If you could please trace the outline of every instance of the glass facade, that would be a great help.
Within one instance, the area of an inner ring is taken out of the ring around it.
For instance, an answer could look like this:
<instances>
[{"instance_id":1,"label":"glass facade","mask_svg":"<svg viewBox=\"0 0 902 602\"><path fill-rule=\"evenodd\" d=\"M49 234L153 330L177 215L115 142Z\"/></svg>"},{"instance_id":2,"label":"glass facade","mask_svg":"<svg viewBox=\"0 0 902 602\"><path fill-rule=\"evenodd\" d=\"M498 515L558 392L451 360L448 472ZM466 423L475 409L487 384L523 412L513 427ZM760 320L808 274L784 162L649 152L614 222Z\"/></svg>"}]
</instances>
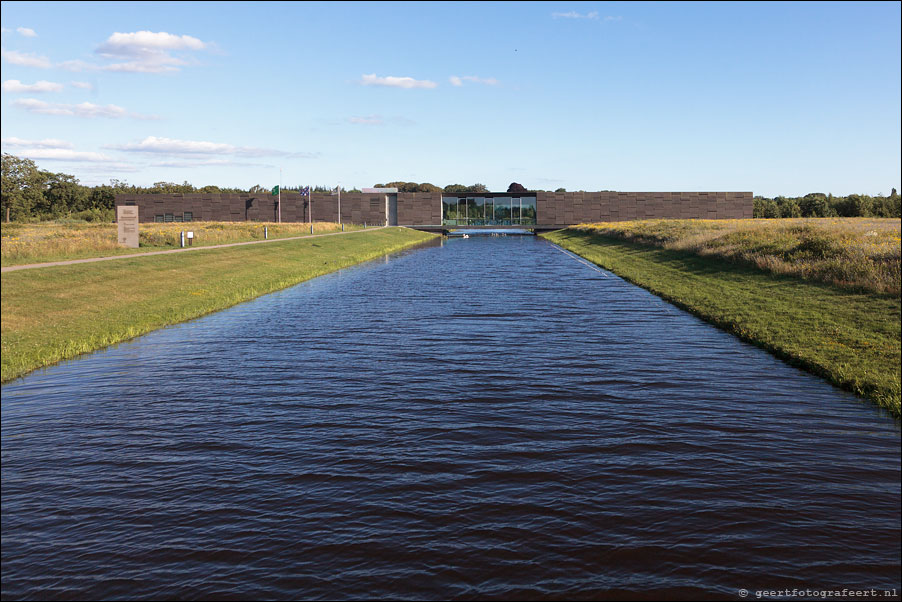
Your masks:
<instances>
[{"instance_id":1,"label":"glass facade","mask_svg":"<svg viewBox=\"0 0 902 602\"><path fill-rule=\"evenodd\" d=\"M442 225L459 226L529 225L537 224L536 201L536 196L505 195L491 196L442 196Z\"/></svg>"}]
</instances>

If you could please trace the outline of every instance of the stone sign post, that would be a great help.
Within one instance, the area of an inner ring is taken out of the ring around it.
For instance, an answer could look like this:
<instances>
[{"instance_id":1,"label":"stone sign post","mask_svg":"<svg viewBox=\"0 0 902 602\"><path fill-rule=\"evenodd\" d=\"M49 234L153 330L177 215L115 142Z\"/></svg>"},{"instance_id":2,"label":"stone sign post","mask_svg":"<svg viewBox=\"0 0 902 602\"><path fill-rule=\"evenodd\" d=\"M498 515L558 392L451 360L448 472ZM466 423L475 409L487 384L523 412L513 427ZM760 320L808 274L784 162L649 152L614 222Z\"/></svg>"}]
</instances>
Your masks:
<instances>
[{"instance_id":1,"label":"stone sign post","mask_svg":"<svg viewBox=\"0 0 902 602\"><path fill-rule=\"evenodd\" d=\"M139 206L117 206L118 241L120 245L130 248L139 248L139 232L138 228L139 218Z\"/></svg>"}]
</instances>

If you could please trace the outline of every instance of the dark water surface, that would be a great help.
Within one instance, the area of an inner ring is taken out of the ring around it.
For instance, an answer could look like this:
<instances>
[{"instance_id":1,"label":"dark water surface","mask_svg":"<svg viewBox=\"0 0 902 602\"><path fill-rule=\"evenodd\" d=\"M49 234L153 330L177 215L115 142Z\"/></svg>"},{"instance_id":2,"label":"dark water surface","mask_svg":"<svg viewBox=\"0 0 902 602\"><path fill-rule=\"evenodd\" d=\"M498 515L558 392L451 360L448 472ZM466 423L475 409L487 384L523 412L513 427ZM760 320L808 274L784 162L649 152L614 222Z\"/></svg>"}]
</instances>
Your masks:
<instances>
[{"instance_id":1,"label":"dark water surface","mask_svg":"<svg viewBox=\"0 0 902 602\"><path fill-rule=\"evenodd\" d=\"M472 237L358 266L38 373L2 388L2 592L4 598L603 598L608 597L735 598L739 590L818 588L900 588L900 428L888 415L670 306L652 295L536 239Z\"/></svg>"}]
</instances>

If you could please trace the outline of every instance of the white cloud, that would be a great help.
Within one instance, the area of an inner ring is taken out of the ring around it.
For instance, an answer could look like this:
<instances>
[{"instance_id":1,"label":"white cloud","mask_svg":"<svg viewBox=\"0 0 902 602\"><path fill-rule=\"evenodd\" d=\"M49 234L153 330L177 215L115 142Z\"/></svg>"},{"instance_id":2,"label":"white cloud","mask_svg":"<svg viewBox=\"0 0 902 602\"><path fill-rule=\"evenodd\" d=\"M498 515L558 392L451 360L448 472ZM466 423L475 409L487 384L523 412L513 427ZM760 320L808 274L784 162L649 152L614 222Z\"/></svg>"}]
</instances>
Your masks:
<instances>
[{"instance_id":1,"label":"white cloud","mask_svg":"<svg viewBox=\"0 0 902 602\"><path fill-rule=\"evenodd\" d=\"M353 116L346 119L346 122L357 125L370 126L399 126L406 127L416 125L416 122L406 117L400 116L390 116L386 117L376 114L362 116Z\"/></svg>"},{"instance_id":2,"label":"white cloud","mask_svg":"<svg viewBox=\"0 0 902 602\"><path fill-rule=\"evenodd\" d=\"M94 86L90 82L76 81L71 81L69 84L76 88L89 90L93 90Z\"/></svg>"},{"instance_id":3,"label":"white cloud","mask_svg":"<svg viewBox=\"0 0 902 602\"><path fill-rule=\"evenodd\" d=\"M89 172L97 174L107 174L110 172L139 172L139 167L131 163L125 162L109 161L111 162L86 162L78 168L80 172Z\"/></svg>"},{"instance_id":4,"label":"white cloud","mask_svg":"<svg viewBox=\"0 0 902 602\"><path fill-rule=\"evenodd\" d=\"M58 149L70 149L75 148L73 144L64 140L56 139L30 140L13 137L3 138L0 142L5 147L47 148Z\"/></svg>"},{"instance_id":5,"label":"white cloud","mask_svg":"<svg viewBox=\"0 0 902 602\"><path fill-rule=\"evenodd\" d=\"M121 63L115 63L102 66L101 70L113 72L140 73L152 73L175 72L179 71L179 67L187 65L187 62L171 57L161 57L157 60L149 61L132 61Z\"/></svg>"},{"instance_id":6,"label":"white cloud","mask_svg":"<svg viewBox=\"0 0 902 602\"><path fill-rule=\"evenodd\" d=\"M21 156L38 161L63 161L73 163L95 164L97 169L108 171L136 171L136 167L129 163L120 161L100 152L75 150L72 143L57 139L29 140L13 137L0 139L3 149L14 147L16 156Z\"/></svg>"},{"instance_id":7,"label":"white cloud","mask_svg":"<svg viewBox=\"0 0 902 602\"><path fill-rule=\"evenodd\" d=\"M230 154L236 151L238 147L228 144L203 141L180 140L161 137L149 136L140 142L121 145L113 148L124 151L150 153L183 154Z\"/></svg>"},{"instance_id":8,"label":"white cloud","mask_svg":"<svg viewBox=\"0 0 902 602\"><path fill-rule=\"evenodd\" d=\"M7 80L2 83L2 91L12 93L30 93L59 92L64 88L63 84L41 80L33 84L24 84L18 80Z\"/></svg>"},{"instance_id":9,"label":"white cloud","mask_svg":"<svg viewBox=\"0 0 902 602\"><path fill-rule=\"evenodd\" d=\"M377 115L371 115L367 116L357 116L351 117L347 120L352 124L371 125L382 125L384 122L381 116Z\"/></svg>"},{"instance_id":10,"label":"white cloud","mask_svg":"<svg viewBox=\"0 0 902 602\"><path fill-rule=\"evenodd\" d=\"M573 19L586 19L595 20L599 19L599 15L597 11L593 11L586 14L582 14L574 11L567 12L556 12L552 13L552 17L556 19L560 18Z\"/></svg>"},{"instance_id":11,"label":"white cloud","mask_svg":"<svg viewBox=\"0 0 902 602\"><path fill-rule=\"evenodd\" d=\"M419 80L409 77L402 77L390 76L380 77L373 74L363 74L360 84L367 85L394 87L407 89L418 88L424 88L429 89L436 88L438 84L428 80Z\"/></svg>"},{"instance_id":12,"label":"white cloud","mask_svg":"<svg viewBox=\"0 0 902 602\"><path fill-rule=\"evenodd\" d=\"M117 32L111 35L103 45L96 51L101 54L107 54L115 56L124 56L139 55L149 51L188 50L201 50L207 47L205 43L194 37L186 35L177 35L164 32L139 31L130 33L123 33Z\"/></svg>"},{"instance_id":13,"label":"white cloud","mask_svg":"<svg viewBox=\"0 0 902 602\"><path fill-rule=\"evenodd\" d=\"M606 22L617 21L622 21L622 16L606 16L602 18L596 10L585 14L579 13L575 11L570 11L568 12L555 12L551 14L554 19L575 19L598 20L602 20Z\"/></svg>"},{"instance_id":14,"label":"white cloud","mask_svg":"<svg viewBox=\"0 0 902 602\"><path fill-rule=\"evenodd\" d=\"M78 59L61 62L57 64L56 67L72 72L91 71L101 70L101 66Z\"/></svg>"},{"instance_id":15,"label":"white cloud","mask_svg":"<svg viewBox=\"0 0 902 602\"><path fill-rule=\"evenodd\" d=\"M37 37L37 33L33 29L29 28L22 27L18 27L16 30L19 34L25 37Z\"/></svg>"},{"instance_id":16,"label":"white cloud","mask_svg":"<svg viewBox=\"0 0 902 602\"><path fill-rule=\"evenodd\" d=\"M0 48L0 55L2 55L2 59L12 64L23 66L41 68L49 68L53 65L46 57L6 50L5 48Z\"/></svg>"},{"instance_id":17,"label":"white cloud","mask_svg":"<svg viewBox=\"0 0 902 602\"><path fill-rule=\"evenodd\" d=\"M238 161L230 159L213 159L191 160L183 159L176 161L175 160L152 163L150 167L181 168L190 168L214 166L223 167L276 167L271 164L242 161Z\"/></svg>"},{"instance_id":18,"label":"white cloud","mask_svg":"<svg viewBox=\"0 0 902 602\"><path fill-rule=\"evenodd\" d=\"M482 78L475 76L450 76L449 80L452 85L458 87L463 86L465 81L466 82L478 83L488 85L496 85L500 82L494 78Z\"/></svg>"},{"instance_id":19,"label":"white cloud","mask_svg":"<svg viewBox=\"0 0 902 602\"><path fill-rule=\"evenodd\" d=\"M121 107L114 105L99 105L87 102L76 104L50 103L31 98L15 100L14 104L30 112L41 114L94 118L96 117L113 118L156 119L156 117L132 113Z\"/></svg>"},{"instance_id":20,"label":"white cloud","mask_svg":"<svg viewBox=\"0 0 902 602\"><path fill-rule=\"evenodd\" d=\"M188 60L172 53L207 50L214 46L189 35L177 35L164 32L139 31L127 33L115 32L95 50L97 55L113 62L102 64L77 59L60 62L55 67L75 72L86 71L99 71L145 73L154 73L177 72L181 67L191 64ZM46 57L12 51L2 48L2 58L12 64L41 68L49 68L54 67L53 63ZM31 29L19 28L20 34L24 30L36 35Z\"/></svg>"},{"instance_id":21,"label":"white cloud","mask_svg":"<svg viewBox=\"0 0 902 602\"><path fill-rule=\"evenodd\" d=\"M139 31L128 33L115 32L95 50L97 54L107 59L125 61L92 67L108 71L119 72L151 73L172 72L177 71L189 62L172 54L173 51L197 51L207 49L210 45L194 37L186 35L178 35L162 32ZM74 70L92 68L75 61L68 61L68 68Z\"/></svg>"},{"instance_id":22,"label":"white cloud","mask_svg":"<svg viewBox=\"0 0 902 602\"><path fill-rule=\"evenodd\" d=\"M250 147L239 147L231 144L206 141L183 140L152 136L148 136L140 142L106 147L112 149L129 152L191 156L218 155L230 155L248 157L283 156L288 157L311 158L317 155L310 153L294 153L273 149Z\"/></svg>"},{"instance_id":23,"label":"white cloud","mask_svg":"<svg viewBox=\"0 0 902 602\"><path fill-rule=\"evenodd\" d=\"M111 162L115 160L101 153L86 151L78 151L70 149L27 149L22 153L33 159L58 160L85 162Z\"/></svg>"}]
</instances>

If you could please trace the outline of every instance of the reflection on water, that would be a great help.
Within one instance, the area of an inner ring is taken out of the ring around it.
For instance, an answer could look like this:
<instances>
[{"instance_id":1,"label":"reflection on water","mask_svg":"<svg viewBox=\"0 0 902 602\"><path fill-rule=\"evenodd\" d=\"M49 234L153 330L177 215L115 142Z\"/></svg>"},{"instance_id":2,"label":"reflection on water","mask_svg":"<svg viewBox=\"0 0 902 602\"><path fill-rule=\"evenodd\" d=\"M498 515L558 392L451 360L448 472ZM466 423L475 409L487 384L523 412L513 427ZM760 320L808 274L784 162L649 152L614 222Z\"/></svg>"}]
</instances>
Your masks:
<instances>
[{"instance_id":1,"label":"reflection on water","mask_svg":"<svg viewBox=\"0 0 902 602\"><path fill-rule=\"evenodd\" d=\"M820 588L900 588L900 434L898 425L880 411L717 330L640 290L533 237L471 237L348 269L27 377L2 389L2 589L4 598L652 598L734 598L739 589Z\"/></svg>"}]
</instances>

